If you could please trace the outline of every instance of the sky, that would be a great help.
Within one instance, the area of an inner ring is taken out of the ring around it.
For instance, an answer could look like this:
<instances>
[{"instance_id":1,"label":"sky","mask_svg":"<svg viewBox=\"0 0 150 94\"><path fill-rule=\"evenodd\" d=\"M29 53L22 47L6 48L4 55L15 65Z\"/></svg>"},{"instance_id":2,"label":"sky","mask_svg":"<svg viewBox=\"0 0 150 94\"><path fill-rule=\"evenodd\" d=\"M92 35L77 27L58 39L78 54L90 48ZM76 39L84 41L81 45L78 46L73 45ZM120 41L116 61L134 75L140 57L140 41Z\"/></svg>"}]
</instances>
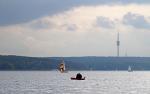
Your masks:
<instances>
[{"instance_id":1,"label":"sky","mask_svg":"<svg viewBox=\"0 0 150 94\"><path fill-rule=\"evenodd\" d=\"M34 56L40 57L67 56L117 56L117 48L116 44L117 38L117 34L119 31L120 39L120 56L133 56L150 57L150 0L0 0L0 55L11 55Z\"/></svg>"}]
</instances>

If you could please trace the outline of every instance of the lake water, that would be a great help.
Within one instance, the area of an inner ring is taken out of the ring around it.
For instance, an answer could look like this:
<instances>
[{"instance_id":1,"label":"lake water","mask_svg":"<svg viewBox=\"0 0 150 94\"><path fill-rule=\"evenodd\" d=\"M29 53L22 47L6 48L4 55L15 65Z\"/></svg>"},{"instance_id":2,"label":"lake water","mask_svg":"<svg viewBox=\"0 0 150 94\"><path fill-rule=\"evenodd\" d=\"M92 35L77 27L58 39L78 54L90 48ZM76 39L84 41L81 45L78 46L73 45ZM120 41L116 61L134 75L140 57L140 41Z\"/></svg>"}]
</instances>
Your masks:
<instances>
[{"instance_id":1,"label":"lake water","mask_svg":"<svg viewBox=\"0 0 150 94\"><path fill-rule=\"evenodd\" d=\"M56 71L0 71L0 94L150 94L150 72L148 71L138 71L130 72L124 71L71 71L67 73L60 73ZM86 80L78 81L80 80L70 80L70 77L76 76L74 75L79 72L82 74L86 77Z\"/></svg>"}]
</instances>

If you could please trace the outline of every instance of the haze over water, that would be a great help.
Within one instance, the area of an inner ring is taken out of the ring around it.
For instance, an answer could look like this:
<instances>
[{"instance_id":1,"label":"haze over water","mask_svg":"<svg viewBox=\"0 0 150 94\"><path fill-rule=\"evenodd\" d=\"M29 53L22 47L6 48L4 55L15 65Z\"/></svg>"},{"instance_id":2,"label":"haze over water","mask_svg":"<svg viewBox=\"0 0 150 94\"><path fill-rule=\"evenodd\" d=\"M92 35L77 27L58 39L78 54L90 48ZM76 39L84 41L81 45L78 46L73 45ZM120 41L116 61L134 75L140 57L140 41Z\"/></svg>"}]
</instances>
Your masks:
<instances>
[{"instance_id":1,"label":"haze over water","mask_svg":"<svg viewBox=\"0 0 150 94\"><path fill-rule=\"evenodd\" d=\"M1 71L0 74L0 94L149 94L150 90L150 72L148 71L136 71L132 72L122 71L70 71L67 73L60 73L56 71ZM73 77L78 72L82 73L86 78L87 79L82 81L74 80L70 80L70 77Z\"/></svg>"}]
</instances>

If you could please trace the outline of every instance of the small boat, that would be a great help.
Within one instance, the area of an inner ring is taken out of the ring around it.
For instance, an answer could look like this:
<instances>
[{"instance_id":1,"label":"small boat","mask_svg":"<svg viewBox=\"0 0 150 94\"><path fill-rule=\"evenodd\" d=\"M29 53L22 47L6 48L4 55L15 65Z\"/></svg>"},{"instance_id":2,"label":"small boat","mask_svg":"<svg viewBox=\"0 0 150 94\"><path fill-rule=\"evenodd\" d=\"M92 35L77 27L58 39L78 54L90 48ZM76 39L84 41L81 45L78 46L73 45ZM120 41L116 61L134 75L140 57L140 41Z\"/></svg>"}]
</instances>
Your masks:
<instances>
[{"instance_id":1,"label":"small boat","mask_svg":"<svg viewBox=\"0 0 150 94\"><path fill-rule=\"evenodd\" d=\"M62 73L67 73L68 71L66 69L64 59L62 57L62 61L59 66L59 71Z\"/></svg>"},{"instance_id":2,"label":"small boat","mask_svg":"<svg viewBox=\"0 0 150 94\"><path fill-rule=\"evenodd\" d=\"M128 72L132 72L133 70L132 71L131 66L128 67Z\"/></svg>"},{"instance_id":3,"label":"small boat","mask_svg":"<svg viewBox=\"0 0 150 94\"><path fill-rule=\"evenodd\" d=\"M74 78L76 77L71 77L71 80L85 80L85 77L84 77L80 79Z\"/></svg>"}]
</instances>

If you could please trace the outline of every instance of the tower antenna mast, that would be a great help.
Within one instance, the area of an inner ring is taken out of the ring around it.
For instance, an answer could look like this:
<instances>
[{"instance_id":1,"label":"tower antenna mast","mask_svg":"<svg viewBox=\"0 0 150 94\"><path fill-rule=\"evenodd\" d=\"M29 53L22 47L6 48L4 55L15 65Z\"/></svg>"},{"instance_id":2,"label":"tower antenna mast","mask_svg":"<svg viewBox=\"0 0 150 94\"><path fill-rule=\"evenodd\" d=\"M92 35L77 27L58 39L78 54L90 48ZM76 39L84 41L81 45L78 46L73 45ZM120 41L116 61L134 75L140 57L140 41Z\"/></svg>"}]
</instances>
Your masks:
<instances>
[{"instance_id":1,"label":"tower antenna mast","mask_svg":"<svg viewBox=\"0 0 150 94\"><path fill-rule=\"evenodd\" d=\"M119 53L120 48L119 50L120 42L119 37L119 33L118 31L117 38L117 57L119 57L120 53L119 55L120 51Z\"/></svg>"}]
</instances>

